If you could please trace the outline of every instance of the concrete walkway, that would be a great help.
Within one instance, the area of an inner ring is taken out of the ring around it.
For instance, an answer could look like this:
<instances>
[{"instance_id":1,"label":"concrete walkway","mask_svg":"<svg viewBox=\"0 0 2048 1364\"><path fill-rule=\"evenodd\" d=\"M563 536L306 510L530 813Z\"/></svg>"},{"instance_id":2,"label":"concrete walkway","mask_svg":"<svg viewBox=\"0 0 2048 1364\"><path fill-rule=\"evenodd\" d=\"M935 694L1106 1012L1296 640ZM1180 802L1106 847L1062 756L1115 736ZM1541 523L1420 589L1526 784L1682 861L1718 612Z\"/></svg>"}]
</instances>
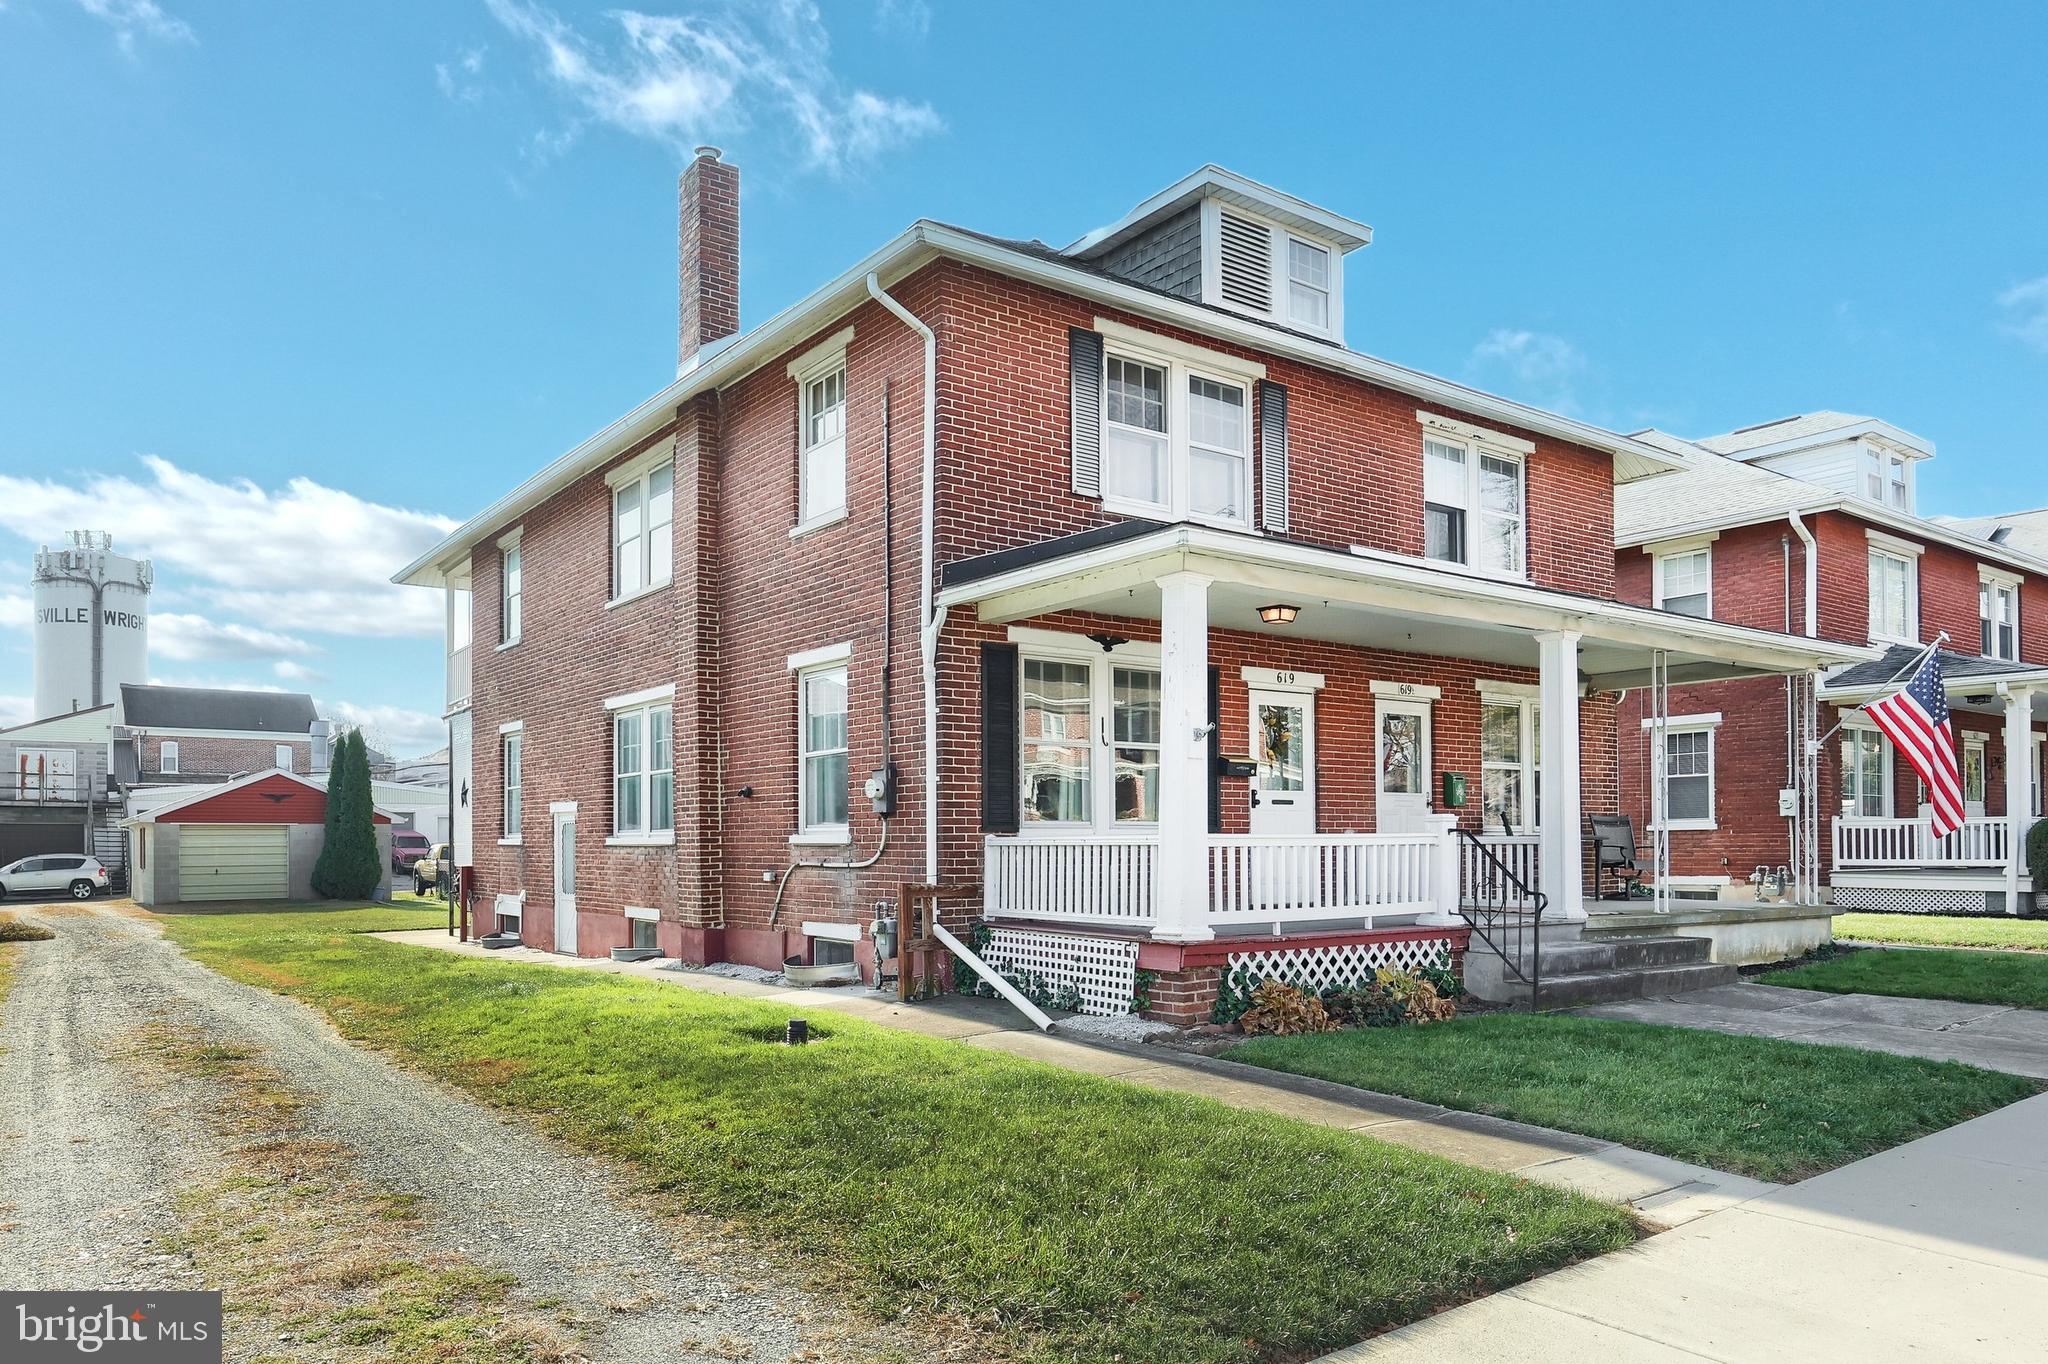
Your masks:
<instances>
[{"instance_id":1,"label":"concrete walkway","mask_svg":"<svg viewBox=\"0 0 2048 1364\"><path fill-rule=\"evenodd\" d=\"M1241 1108L1273 1112L1307 1122L1350 1130L1456 1161L1629 1204L1651 1223L1671 1228L1776 1190L1777 1186L1603 1141L1162 1048L1039 1033L1001 1001L953 996L912 1006L865 989L799 989L677 969L663 962L615 963L607 959L571 958L524 947L488 951L431 928L375 935L405 945L486 958L610 972L713 993L789 1005L793 1014L842 1013L885 1026L1052 1064L1071 1071L1198 1095Z\"/></svg>"},{"instance_id":2,"label":"concrete walkway","mask_svg":"<svg viewBox=\"0 0 2048 1364\"><path fill-rule=\"evenodd\" d=\"M1741 982L1680 995L1598 1005L1575 1011L1587 1016L1706 1029L1730 1033L1852 1047L1941 1060L1953 1060L2018 1075L2048 1079L2048 1012L1991 1005L1855 994L1837 994Z\"/></svg>"},{"instance_id":3,"label":"concrete walkway","mask_svg":"<svg viewBox=\"0 0 2048 1364\"><path fill-rule=\"evenodd\" d=\"M1624 1251L1574 1266L1325 1357L1319 1364L1484 1359L1502 1364L1594 1360L1609 1364L1682 1364L1686 1361L1759 1362L2040 1361L2048 1345L2048 1095L2043 1095L1701 1219Z\"/></svg>"}]
</instances>

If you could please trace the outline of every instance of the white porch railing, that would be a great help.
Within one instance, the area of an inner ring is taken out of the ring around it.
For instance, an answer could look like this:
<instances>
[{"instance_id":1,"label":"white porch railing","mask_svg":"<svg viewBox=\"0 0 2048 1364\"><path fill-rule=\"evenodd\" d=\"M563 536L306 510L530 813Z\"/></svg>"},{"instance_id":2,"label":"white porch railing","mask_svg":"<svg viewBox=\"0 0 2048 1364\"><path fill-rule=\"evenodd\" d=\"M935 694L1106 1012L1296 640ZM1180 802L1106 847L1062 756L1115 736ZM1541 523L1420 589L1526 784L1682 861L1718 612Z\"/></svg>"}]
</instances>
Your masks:
<instances>
[{"instance_id":1,"label":"white porch railing","mask_svg":"<svg viewBox=\"0 0 2048 1364\"><path fill-rule=\"evenodd\" d=\"M1212 834L1204 840L1207 892L1200 917L1218 930L1325 921L1354 921L1425 914L1436 910L1437 859L1443 846L1434 833L1409 834L1334 834L1287 837ZM1154 882L1158 843L1152 835L989 836L984 843L984 908L989 917L1038 919L1149 929L1158 921Z\"/></svg>"},{"instance_id":2,"label":"white porch railing","mask_svg":"<svg viewBox=\"0 0 2048 1364\"><path fill-rule=\"evenodd\" d=\"M1479 842L1532 894L1525 899L1513 895L1500 907L1514 909L1534 909L1534 893L1539 886L1538 861L1539 835L1533 834L1481 835ZM1495 901L1500 896L1488 893L1498 875L1478 849L1468 842L1461 845L1461 888L1463 901L1468 904Z\"/></svg>"},{"instance_id":3,"label":"white porch railing","mask_svg":"<svg viewBox=\"0 0 2048 1364\"><path fill-rule=\"evenodd\" d=\"M1862 816L1838 816L1833 823L1833 863L1838 867L1930 867L2005 866L2010 845L2008 822L2002 817L1972 817L1950 835L1936 840L1927 818L1886 818Z\"/></svg>"}]
</instances>

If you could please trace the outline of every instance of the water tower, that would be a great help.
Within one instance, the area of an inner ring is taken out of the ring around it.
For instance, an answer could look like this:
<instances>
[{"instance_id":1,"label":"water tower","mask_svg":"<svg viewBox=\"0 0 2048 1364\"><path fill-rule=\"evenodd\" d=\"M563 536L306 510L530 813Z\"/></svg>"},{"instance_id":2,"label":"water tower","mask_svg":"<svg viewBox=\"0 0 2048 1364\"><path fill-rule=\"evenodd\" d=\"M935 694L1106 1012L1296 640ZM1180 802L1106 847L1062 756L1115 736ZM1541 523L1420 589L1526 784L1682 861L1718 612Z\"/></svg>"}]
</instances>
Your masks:
<instances>
[{"instance_id":1,"label":"water tower","mask_svg":"<svg viewBox=\"0 0 2048 1364\"><path fill-rule=\"evenodd\" d=\"M73 531L67 547L40 549L35 557L32 584L34 620L34 718L40 719L117 701L121 684L147 682L147 603L153 576L150 562L113 554L110 533Z\"/></svg>"}]
</instances>

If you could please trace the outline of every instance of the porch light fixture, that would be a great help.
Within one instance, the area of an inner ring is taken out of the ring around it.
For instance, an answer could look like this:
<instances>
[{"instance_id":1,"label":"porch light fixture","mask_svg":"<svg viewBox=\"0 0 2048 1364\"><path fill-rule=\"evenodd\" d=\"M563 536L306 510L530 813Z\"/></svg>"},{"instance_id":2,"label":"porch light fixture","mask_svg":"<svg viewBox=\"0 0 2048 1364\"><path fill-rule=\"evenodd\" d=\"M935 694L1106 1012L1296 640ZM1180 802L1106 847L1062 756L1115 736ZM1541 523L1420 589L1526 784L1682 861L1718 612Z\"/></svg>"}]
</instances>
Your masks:
<instances>
[{"instance_id":1,"label":"porch light fixture","mask_svg":"<svg viewBox=\"0 0 2048 1364\"><path fill-rule=\"evenodd\" d=\"M1296 619L1300 610L1299 606L1288 604L1270 604L1258 608L1259 617L1265 624L1280 625L1292 624Z\"/></svg>"}]
</instances>

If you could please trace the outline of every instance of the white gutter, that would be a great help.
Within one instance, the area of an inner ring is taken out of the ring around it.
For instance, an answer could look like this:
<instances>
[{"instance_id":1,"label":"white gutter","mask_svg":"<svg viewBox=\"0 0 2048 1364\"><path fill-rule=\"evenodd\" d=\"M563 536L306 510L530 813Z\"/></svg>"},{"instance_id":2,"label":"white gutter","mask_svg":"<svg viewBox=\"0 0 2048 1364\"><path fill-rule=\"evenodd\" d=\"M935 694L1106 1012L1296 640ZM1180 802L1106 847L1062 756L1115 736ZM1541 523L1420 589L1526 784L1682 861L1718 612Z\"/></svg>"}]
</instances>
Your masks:
<instances>
[{"instance_id":1,"label":"white gutter","mask_svg":"<svg viewBox=\"0 0 2048 1364\"><path fill-rule=\"evenodd\" d=\"M1799 511L1795 510L1789 513L1789 523L1802 542L1804 565L1804 635L1817 638L1818 562L1816 539L1805 524Z\"/></svg>"},{"instance_id":2,"label":"white gutter","mask_svg":"<svg viewBox=\"0 0 2048 1364\"><path fill-rule=\"evenodd\" d=\"M933 611L935 483L936 338L932 329L882 289L876 272L866 275L867 293L922 337L924 354L922 409L919 636L924 702L924 763L925 881L932 886L938 884L938 794L939 782L936 660L938 636L946 613Z\"/></svg>"},{"instance_id":3,"label":"white gutter","mask_svg":"<svg viewBox=\"0 0 2048 1364\"><path fill-rule=\"evenodd\" d=\"M1824 498L1730 514L1646 531L1616 532L1617 549L1634 548L1765 523L1783 517L1838 512L1898 534L1918 538L1965 552L1983 561L2048 577L2048 559L1969 535L1943 523L1919 516L1903 515L1848 494L1832 494Z\"/></svg>"}]
</instances>

